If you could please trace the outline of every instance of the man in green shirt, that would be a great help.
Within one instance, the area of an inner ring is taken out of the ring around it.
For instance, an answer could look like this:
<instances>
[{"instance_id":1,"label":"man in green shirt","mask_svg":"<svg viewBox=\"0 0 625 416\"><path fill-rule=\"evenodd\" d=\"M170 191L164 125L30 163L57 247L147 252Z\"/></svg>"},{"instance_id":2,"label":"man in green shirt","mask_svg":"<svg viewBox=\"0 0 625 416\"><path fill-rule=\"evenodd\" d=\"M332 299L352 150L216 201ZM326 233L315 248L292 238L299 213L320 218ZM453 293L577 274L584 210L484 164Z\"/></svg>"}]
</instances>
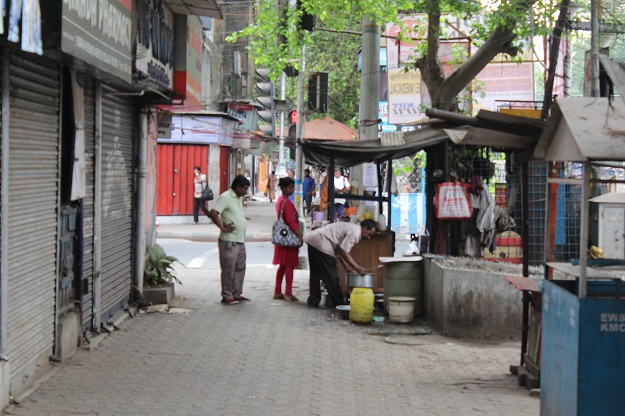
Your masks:
<instances>
[{"instance_id":1,"label":"man in green shirt","mask_svg":"<svg viewBox=\"0 0 625 416\"><path fill-rule=\"evenodd\" d=\"M245 235L247 226L243 204L243 197L247 194L250 184L249 180L242 175L238 175L233 181L230 189L220 195L210 213L213 223L219 227L221 231L218 242L221 272L222 302L227 305L236 304L249 299L242 296L242 289L246 267Z\"/></svg>"}]
</instances>

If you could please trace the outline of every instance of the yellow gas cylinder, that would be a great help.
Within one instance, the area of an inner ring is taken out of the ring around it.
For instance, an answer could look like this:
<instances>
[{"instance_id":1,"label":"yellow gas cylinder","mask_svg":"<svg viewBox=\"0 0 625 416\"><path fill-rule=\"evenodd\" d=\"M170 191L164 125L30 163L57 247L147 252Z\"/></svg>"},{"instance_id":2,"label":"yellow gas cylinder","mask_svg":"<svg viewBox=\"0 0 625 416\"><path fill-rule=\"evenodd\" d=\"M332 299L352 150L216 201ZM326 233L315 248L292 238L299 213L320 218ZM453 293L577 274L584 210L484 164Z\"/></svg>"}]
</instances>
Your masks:
<instances>
[{"instance_id":1,"label":"yellow gas cylinder","mask_svg":"<svg viewBox=\"0 0 625 416\"><path fill-rule=\"evenodd\" d=\"M374 302L374 295L371 288L363 288L357 287L352 289L350 297L350 310L349 317L352 322L360 324L368 324L373 320Z\"/></svg>"}]
</instances>

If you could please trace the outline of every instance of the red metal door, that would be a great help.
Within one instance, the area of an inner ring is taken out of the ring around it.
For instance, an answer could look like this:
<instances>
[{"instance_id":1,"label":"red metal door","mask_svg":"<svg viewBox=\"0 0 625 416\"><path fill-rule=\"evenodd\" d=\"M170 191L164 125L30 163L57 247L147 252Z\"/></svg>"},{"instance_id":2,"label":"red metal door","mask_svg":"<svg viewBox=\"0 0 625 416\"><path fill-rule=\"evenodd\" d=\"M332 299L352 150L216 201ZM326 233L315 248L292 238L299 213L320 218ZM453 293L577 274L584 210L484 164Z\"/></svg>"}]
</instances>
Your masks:
<instances>
[{"instance_id":1,"label":"red metal door","mask_svg":"<svg viewBox=\"0 0 625 416\"><path fill-rule=\"evenodd\" d=\"M229 176L230 172L230 147L221 146L220 149L220 194L228 190L231 184L231 181Z\"/></svg>"},{"instance_id":2,"label":"red metal door","mask_svg":"<svg viewBox=\"0 0 625 416\"><path fill-rule=\"evenodd\" d=\"M174 215L192 215L193 209L193 194L194 190L193 171L194 166L200 166L202 173L206 174L208 170L208 145L166 144L158 144L157 148L156 209L157 215L169 216Z\"/></svg>"}]
</instances>

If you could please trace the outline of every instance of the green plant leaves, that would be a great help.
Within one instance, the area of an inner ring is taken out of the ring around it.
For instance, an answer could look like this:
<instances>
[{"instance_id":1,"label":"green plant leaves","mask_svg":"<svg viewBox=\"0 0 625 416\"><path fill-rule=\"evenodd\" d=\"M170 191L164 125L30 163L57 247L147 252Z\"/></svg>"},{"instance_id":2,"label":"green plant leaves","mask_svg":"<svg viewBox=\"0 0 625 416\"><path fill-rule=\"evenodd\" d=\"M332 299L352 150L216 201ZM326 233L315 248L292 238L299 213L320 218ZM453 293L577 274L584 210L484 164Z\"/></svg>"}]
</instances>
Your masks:
<instances>
[{"instance_id":1,"label":"green plant leaves","mask_svg":"<svg viewBox=\"0 0 625 416\"><path fill-rule=\"evenodd\" d=\"M144 285L151 287L167 286L175 282L182 285L181 281L176 277L174 263L177 263L183 266L176 257L166 255L164 250L160 245L156 244L149 248L146 254L144 268Z\"/></svg>"}]
</instances>

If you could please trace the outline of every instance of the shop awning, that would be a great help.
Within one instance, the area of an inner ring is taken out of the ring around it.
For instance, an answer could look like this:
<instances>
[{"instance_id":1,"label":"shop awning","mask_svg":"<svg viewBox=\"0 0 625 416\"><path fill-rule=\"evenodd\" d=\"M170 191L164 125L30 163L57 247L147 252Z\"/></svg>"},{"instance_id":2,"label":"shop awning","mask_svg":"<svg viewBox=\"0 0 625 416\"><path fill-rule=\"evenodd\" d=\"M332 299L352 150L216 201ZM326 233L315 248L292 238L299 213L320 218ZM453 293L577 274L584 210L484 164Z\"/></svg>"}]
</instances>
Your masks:
<instances>
[{"instance_id":1,"label":"shop awning","mask_svg":"<svg viewBox=\"0 0 625 416\"><path fill-rule=\"evenodd\" d=\"M211 17L219 19L223 19L223 16L219 7L215 0L164 0L165 4L171 9L173 13L183 15L191 15Z\"/></svg>"},{"instance_id":2,"label":"shop awning","mask_svg":"<svg viewBox=\"0 0 625 416\"><path fill-rule=\"evenodd\" d=\"M404 143L399 145L382 146L379 139L348 141L328 141L304 140L303 147L304 157L308 163L324 166L329 166L331 157L333 157L335 166L348 167L370 162L381 162L411 155L425 148L449 139L448 133L442 129L427 126L413 131L404 133Z\"/></svg>"}]
</instances>

